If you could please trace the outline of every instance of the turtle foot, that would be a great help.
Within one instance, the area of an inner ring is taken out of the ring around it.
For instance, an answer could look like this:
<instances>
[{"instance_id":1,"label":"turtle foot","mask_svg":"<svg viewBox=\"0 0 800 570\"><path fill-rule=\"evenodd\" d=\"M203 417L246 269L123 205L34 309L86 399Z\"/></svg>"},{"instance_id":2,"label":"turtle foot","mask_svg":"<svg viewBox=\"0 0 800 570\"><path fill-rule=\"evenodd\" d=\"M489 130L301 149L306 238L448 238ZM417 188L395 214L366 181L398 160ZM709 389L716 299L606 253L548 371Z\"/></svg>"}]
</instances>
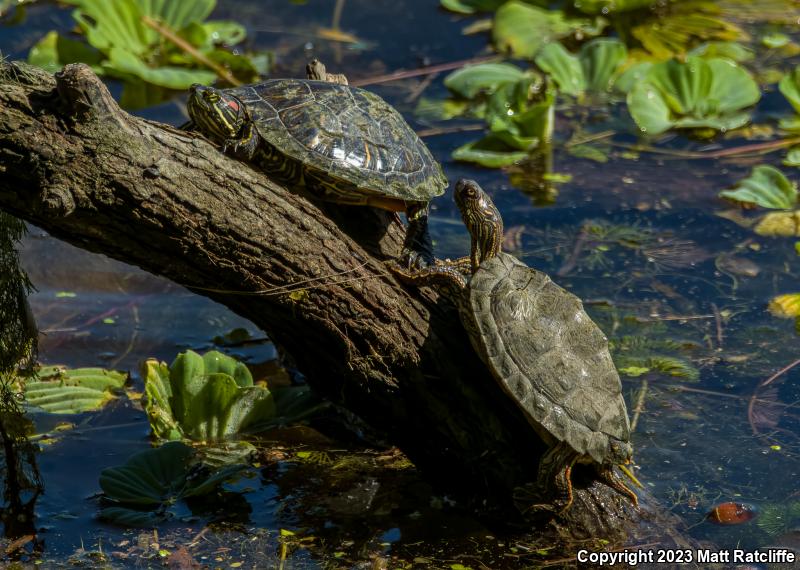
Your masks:
<instances>
[{"instance_id":1,"label":"turtle foot","mask_svg":"<svg viewBox=\"0 0 800 570\"><path fill-rule=\"evenodd\" d=\"M402 267L410 271L417 271L436 264L433 256L428 256L418 251L416 251L406 248L405 247L398 261L398 262Z\"/></svg>"},{"instance_id":2,"label":"turtle foot","mask_svg":"<svg viewBox=\"0 0 800 570\"><path fill-rule=\"evenodd\" d=\"M524 515L528 515L540 513L552 513L560 516L565 514L572 505L572 495L561 497L552 498L547 495L549 494L533 483L530 483L515 489L513 495L514 503L518 510Z\"/></svg>"}]
</instances>

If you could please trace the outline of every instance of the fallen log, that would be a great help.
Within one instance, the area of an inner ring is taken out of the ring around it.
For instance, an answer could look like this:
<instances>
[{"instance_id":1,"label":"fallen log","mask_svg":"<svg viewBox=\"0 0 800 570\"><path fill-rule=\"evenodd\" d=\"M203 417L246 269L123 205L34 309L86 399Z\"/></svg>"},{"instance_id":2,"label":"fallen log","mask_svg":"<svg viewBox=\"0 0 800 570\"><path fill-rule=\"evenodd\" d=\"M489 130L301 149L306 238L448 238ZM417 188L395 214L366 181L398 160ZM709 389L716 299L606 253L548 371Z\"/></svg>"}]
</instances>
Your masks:
<instances>
[{"instance_id":1,"label":"fallen log","mask_svg":"<svg viewBox=\"0 0 800 570\"><path fill-rule=\"evenodd\" d=\"M431 290L403 287L386 268L386 261L398 256L405 232L387 213L369 209L314 203L275 184L257 170L228 157L200 136L128 115L120 109L100 80L83 64L70 65L54 77L27 65L0 63L0 207L69 242L163 275L232 309L265 330L274 341L290 353L316 392L356 413L402 449L427 478L448 492L496 513L512 513L512 489L534 479L543 446L512 401L507 400L475 353L453 307ZM629 501L578 467L575 475L576 499L566 518L548 521L572 537L620 537L639 515Z\"/></svg>"}]
</instances>

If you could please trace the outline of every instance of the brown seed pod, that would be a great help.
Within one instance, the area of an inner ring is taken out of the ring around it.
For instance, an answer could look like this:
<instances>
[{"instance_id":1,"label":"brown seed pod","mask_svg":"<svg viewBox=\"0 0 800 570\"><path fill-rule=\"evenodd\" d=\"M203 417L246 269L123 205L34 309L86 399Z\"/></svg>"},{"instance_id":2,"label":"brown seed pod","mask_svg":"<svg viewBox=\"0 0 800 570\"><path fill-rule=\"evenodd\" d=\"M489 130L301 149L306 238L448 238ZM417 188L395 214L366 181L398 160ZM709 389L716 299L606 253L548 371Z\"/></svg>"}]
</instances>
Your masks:
<instances>
[{"instance_id":1,"label":"brown seed pod","mask_svg":"<svg viewBox=\"0 0 800 570\"><path fill-rule=\"evenodd\" d=\"M727 502L716 505L706 516L707 520L716 524L725 525L734 525L743 523L752 520L757 514L756 510L752 505L741 503L731 502Z\"/></svg>"}]
</instances>

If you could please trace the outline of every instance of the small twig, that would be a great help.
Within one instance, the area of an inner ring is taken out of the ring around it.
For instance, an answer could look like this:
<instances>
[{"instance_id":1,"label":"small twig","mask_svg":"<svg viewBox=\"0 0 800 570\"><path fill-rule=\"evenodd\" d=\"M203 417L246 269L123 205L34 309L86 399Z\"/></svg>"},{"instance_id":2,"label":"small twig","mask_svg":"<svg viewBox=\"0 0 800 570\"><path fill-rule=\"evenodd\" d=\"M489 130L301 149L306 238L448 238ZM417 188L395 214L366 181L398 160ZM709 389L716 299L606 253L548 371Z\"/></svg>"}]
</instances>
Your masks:
<instances>
[{"instance_id":1,"label":"small twig","mask_svg":"<svg viewBox=\"0 0 800 570\"><path fill-rule=\"evenodd\" d=\"M367 276L359 277L307 287L307 284L354 272L366 266L368 262L364 262L356 267L340 272L307 279L267 289L252 291L233 290L201 287L197 286L191 286L190 289L217 293L236 295L252 295L269 296L282 294L304 289L311 289L340 284L372 278L375 276Z\"/></svg>"},{"instance_id":2,"label":"small twig","mask_svg":"<svg viewBox=\"0 0 800 570\"><path fill-rule=\"evenodd\" d=\"M648 382L646 378L642 379L641 386L633 412L633 417L630 426L630 432L635 432L638 421L644 407L645 398L648 390Z\"/></svg>"},{"instance_id":3,"label":"small twig","mask_svg":"<svg viewBox=\"0 0 800 570\"><path fill-rule=\"evenodd\" d=\"M723 320L720 312L716 304L712 303L712 308L715 320L716 328L716 332L717 348L722 350L723 346L724 337L723 328Z\"/></svg>"},{"instance_id":4,"label":"small twig","mask_svg":"<svg viewBox=\"0 0 800 570\"><path fill-rule=\"evenodd\" d=\"M677 157L687 159L712 159L746 155L751 154L762 154L790 146L800 144L800 137L793 137L791 138L752 144L706 152L690 151L685 151L670 149L659 148L647 145L643 145L612 141L610 143L611 145L636 151Z\"/></svg>"},{"instance_id":5,"label":"small twig","mask_svg":"<svg viewBox=\"0 0 800 570\"><path fill-rule=\"evenodd\" d=\"M200 63L211 69L222 79L234 86L239 86L243 83L238 80L232 75L222 66L210 59L185 40L176 34L173 30L150 17L146 15L142 15L141 20L144 24L157 32L162 36L183 50Z\"/></svg>"},{"instance_id":6,"label":"small twig","mask_svg":"<svg viewBox=\"0 0 800 570\"><path fill-rule=\"evenodd\" d=\"M715 317L712 313L708 315L684 315L686 316L678 315L657 316L647 317L636 317L636 322L650 322L671 321L694 320L710 319Z\"/></svg>"},{"instance_id":7,"label":"small twig","mask_svg":"<svg viewBox=\"0 0 800 570\"><path fill-rule=\"evenodd\" d=\"M585 244L588 239L589 234L587 225L584 225L581 229L576 239L571 255L561 266L556 272L556 276L563 277L569 274L576 266Z\"/></svg>"},{"instance_id":8,"label":"small twig","mask_svg":"<svg viewBox=\"0 0 800 570\"><path fill-rule=\"evenodd\" d=\"M434 74L427 75L411 92L404 100L405 103L411 103L421 96L421 95L434 80L438 77L439 73L432 73Z\"/></svg>"},{"instance_id":9,"label":"small twig","mask_svg":"<svg viewBox=\"0 0 800 570\"><path fill-rule=\"evenodd\" d=\"M754 415L754 409L756 404L758 392L778 378L796 366L800 364L800 358L787 365L762 382L758 385L751 396L749 401L747 414L751 429L754 435L761 435L756 425Z\"/></svg>"},{"instance_id":10,"label":"small twig","mask_svg":"<svg viewBox=\"0 0 800 570\"><path fill-rule=\"evenodd\" d=\"M568 148L595 141L600 140L613 136L617 132L613 130L607 130L601 132L592 134L577 138L568 141L564 144L564 148Z\"/></svg>"},{"instance_id":11,"label":"small twig","mask_svg":"<svg viewBox=\"0 0 800 570\"><path fill-rule=\"evenodd\" d=\"M484 129L486 125L480 124L478 125L467 125L444 127L436 127L421 130L416 133L419 137L427 137L448 134L470 131L476 131Z\"/></svg>"},{"instance_id":12,"label":"small twig","mask_svg":"<svg viewBox=\"0 0 800 570\"><path fill-rule=\"evenodd\" d=\"M359 80L351 81L351 85L360 87L380 83L384 83L414 77L433 74L460 68L464 66L495 61L502 58L501 56L491 55L462 60L436 65L410 70L403 70L383 75L365 78Z\"/></svg>"}]
</instances>

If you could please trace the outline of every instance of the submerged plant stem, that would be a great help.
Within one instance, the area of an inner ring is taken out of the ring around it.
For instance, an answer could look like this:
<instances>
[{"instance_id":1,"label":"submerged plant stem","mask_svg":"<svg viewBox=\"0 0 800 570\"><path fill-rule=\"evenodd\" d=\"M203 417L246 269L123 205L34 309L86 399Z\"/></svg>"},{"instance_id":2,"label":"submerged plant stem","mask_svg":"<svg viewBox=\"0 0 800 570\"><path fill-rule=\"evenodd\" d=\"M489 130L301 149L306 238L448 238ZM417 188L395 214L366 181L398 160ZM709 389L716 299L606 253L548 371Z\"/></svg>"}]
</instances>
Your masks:
<instances>
[{"instance_id":1,"label":"submerged plant stem","mask_svg":"<svg viewBox=\"0 0 800 570\"><path fill-rule=\"evenodd\" d=\"M752 144L706 152L688 151L660 148L648 145L634 144L612 141L608 144L618 147L636 151L673 156L677 158L692 159L712 159L741 156L753 154L755 155L767 153L784 148L800 144L800 137L794 137L778 140Z\"/></svg>"},{"instance_id":2,"label":"submerged plant stem","mask_svg":"<svg viewBox=\"0 0 800 570\"><path fill-rule=\"evenodd\" d=\"M649 385L647 379L642 379L641 386L633 412L632 420L630 426L631 433L635 432L639 418L644 408L644 404Z\"/></svg>"}]
</instances>

